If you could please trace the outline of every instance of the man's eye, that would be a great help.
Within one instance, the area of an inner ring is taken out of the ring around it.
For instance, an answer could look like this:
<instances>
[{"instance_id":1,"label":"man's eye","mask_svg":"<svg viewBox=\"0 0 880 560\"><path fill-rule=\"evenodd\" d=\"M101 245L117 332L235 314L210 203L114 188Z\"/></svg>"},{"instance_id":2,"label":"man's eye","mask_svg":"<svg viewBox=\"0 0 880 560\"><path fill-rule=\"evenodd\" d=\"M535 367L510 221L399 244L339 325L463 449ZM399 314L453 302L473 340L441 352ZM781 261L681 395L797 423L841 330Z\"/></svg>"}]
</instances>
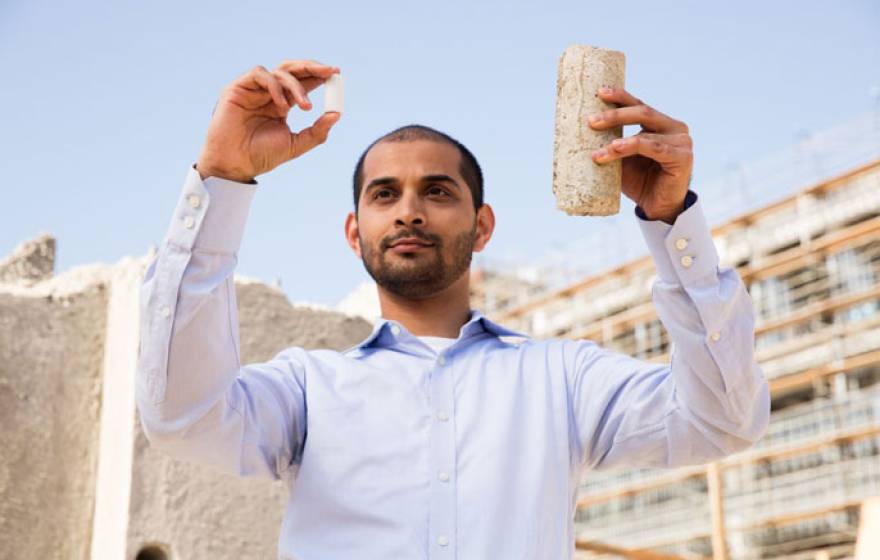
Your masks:
<instances>
[{"instance_id":1,"label":"man's eye","mask_svg":"<svg viewBox=\"0 0 880 560\"><path fill-rule=\"evenodd\" d=\"M448 195L448 194L445 189L442 188L438 186L433 186L429 188L428 193L432 195L437 194L444 195Z\"/></svg>"},{"instance_id":2,"label":"man's eye","mask_svg":"<svg viewBox=\"0 0 880 560\"><path fill-rule=\"evenodd\" d=\"M375 192L373 197L374 199L383 198L389 198L387 197L393 194L389 189L382 189ZM387 196L384 195L389 195Z\"/></svg>"}]
</instances>

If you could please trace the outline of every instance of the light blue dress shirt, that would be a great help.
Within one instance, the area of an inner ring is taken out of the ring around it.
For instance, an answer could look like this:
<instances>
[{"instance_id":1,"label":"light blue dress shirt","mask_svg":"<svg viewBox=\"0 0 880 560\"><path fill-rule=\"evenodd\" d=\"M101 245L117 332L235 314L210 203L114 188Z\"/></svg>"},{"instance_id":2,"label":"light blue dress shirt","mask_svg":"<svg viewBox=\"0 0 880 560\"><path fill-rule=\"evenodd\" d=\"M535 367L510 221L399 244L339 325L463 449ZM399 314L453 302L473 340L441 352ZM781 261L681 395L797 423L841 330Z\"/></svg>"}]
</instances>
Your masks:
<instances>
[{"instance_id":1,"label":"light blue dress shirt","mask_svg":"<svg viewBox=\"0 0 880 560\"><path fill-rule=\"evenodd\" d=\"M651 293L658 315L672 338L671 364L651 363L609 350L587 340L535 340L495 324L475 309L454 342L439 353L395 321L380 320L367 338L347 351L285 349L268 362L241 365L233 272L255 186L213 178L204 180L191 168L165 238L142 283L137 399L141 421L151 444L173 456L244 476L256 475L285 480L290 490L279 545L279 558L303 560L368 559L569 559L574 551L574 517L578 486L584 469L645 466L670 467L706 462L744 449L761 437L769 420L769 387L754 357L754 317L751 299L735 269L719 267L717 254L696 193L688 192L689 206L672 225L636 216L658 271Z\"/></svg>"}]
</instances>

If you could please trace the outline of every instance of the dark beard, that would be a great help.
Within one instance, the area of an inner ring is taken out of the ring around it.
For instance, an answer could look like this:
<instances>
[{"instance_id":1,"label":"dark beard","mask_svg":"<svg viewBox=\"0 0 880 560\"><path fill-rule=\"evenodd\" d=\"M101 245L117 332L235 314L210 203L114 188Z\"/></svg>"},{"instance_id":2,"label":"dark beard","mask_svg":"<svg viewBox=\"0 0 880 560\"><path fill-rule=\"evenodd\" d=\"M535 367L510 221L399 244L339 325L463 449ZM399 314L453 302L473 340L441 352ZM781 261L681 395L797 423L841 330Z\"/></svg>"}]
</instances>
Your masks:
<instances>
[{"instance_id":1,"label":"dark beard","mask_svg":"<svg viewBox=\"0 0 880 560\"><path fill-rule=\"evenodd\" d=\"M431 257L399 255L395 257L412 263L400 265L389 263L386 257L388 244L387 239L380 242L378 250L360 240L363 251L363 263L368 273L378 285L393 294L410 299L421 299L434 295L447 288L469 269L471 262L476 233L476 222L472 230L463 232L454 238L450 245L450 255L451 261L448 265L443 261L444 247L443 241L437 236L417 233L412 235L435 244L426 250L434 253ZM415 264L416 259L424 259L420 264Z\"/></svg>"}]
</instances>

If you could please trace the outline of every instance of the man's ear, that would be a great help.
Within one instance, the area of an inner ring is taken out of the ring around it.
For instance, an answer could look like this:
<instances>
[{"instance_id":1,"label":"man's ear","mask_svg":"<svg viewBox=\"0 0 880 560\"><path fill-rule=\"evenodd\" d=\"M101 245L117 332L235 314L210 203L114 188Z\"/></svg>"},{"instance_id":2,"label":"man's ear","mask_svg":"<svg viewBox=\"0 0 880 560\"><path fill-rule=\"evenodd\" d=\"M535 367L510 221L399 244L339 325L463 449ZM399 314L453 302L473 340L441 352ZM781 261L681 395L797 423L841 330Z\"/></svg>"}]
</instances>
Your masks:
<instances>
[{"instance_id":1,"label":"man's ear","mask_svg":"<svg viewBox=\"0 0 880 560\"><path fill-rule=\"evenodd\" d=\"M356 214L353 212L349 212L345 221L345 233L346 239L349 245L358 258L363 258L361 250L358 225Z\"/></svg>"},{"instance_id":2,"label":"man's ear","mask_svg":"<svg viewBox=\"0 0 880 560\"><path fill-rule=\"evenodd\" d=\"M488 243L494 230L495 224L495 218L493 210L489 205L484 203L477 212L476 219L476 237L473 252L479 252L483 250Z\"/></svg>"}]
</instances>

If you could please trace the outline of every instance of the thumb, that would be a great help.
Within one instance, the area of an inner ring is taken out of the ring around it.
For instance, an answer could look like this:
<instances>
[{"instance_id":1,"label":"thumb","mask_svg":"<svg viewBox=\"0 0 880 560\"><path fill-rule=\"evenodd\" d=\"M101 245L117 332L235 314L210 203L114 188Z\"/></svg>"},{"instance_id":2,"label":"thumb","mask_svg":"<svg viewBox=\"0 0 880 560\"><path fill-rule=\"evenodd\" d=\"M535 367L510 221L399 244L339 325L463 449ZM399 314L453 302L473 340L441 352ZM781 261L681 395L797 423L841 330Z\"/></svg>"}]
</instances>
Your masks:
<instances>
[{"instance_id":1,"label":"thumb","mask_svg":"<svg viewBox=\"0 0 880 560\"><path fill-rule=\"evenodd\" d=\"M319 117L312 125L296 133L291 133L290 152L287 159L292 159L298 157L326 141L331 127L340 119L340 113L336 112L328 112Z\"/></svg>"}]
</instances>

